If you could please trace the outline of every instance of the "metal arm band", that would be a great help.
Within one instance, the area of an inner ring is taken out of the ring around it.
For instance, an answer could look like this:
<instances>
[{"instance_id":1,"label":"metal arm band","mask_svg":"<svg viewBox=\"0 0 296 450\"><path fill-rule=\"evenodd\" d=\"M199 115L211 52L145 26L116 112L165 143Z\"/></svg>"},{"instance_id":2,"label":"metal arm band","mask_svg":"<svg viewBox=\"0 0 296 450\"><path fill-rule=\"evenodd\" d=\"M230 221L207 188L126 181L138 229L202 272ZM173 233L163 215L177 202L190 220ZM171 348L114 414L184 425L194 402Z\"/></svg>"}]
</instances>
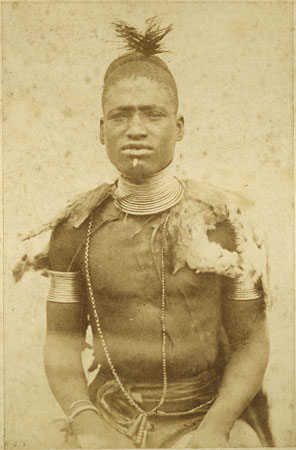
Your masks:
<instances>
[{"instance_id":1,"label":"metal arm band","mask_svg":"<svg viewBox=\"0 0 296 450\"><path fill-rule=\"evenodd\" d=\"M262 297L262 291L258 288L258 283L254 284L254 282L250 280L232 279L227 279L227 286L226 295L227 299L235 301L255 300Z\"/></svg>"},{"instance_id":2,"label":"metal arm band","mask_svg":"<svg viewBox=\"0 0 296 450\"><path fill-rule=\"evenodd\" d=\"M242 301L255 300L259 299L263 297L263 293L261 289L260 290L261 284L259 281L255 282L249 279L240 278L240 277L238 278L227 278L226 285L226 299L234 301ZM243 239L239 232L234 228L235 239L235 243L237 247L241 245Z\"/></svg>"},{"instance_id":3,"label":"metal arm band","mask_svg":"<svg viewBox=\"0 0 296 450\"><path fill-rule=\"evenodd\" d=\"M50 288L48 296L46 301L61 303L79 303L81 299L81 274L78 272L62 272L47 270L50 280Z\"/></svg>"}]
</instances>

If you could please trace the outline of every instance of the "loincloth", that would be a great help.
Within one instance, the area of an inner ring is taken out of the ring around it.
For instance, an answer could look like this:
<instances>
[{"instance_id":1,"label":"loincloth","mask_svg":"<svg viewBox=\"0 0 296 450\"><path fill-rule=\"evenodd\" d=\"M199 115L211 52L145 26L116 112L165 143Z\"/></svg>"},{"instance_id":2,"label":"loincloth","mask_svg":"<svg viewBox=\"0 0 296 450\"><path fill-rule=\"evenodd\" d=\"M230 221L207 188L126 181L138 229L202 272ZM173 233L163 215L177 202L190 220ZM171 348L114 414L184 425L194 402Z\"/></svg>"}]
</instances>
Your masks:
<instances>
[{"instance_id":1,"label":"loincloth","mask_svg":"<svg viewBox=\"0 0 296 450\"><path fill-rule=\"evenodd\" d=\"M129 437L134 445L143 448L169 448L184 435L196 429L206 413L210 408L216 397L220 380L215 370L210 370L197 376L181 380L177 382L168 383L168 389L165 401L159 410L151 415L142 415L129 402L114 380L107 381L98 388L94 402L106 422L119 432ZM133 383L124 381L124 385L137 403L145 411L149 411L158 404L163 389L162 384L146 383Z\"/></svg>"},{"instance_id":2,"label":"loincloth","mask_svg":"<svg viewBox=\"0 0 296 450\"><path fill-rule=\"evenodd\" d=\"M138 428L141 417L136 409L130 405L114 380L107 381L100 373L90 386L90 396L93 402L97 407L104 421L120 433L110 437L110 448L114 449L123 448L134 448L138 447L147 448L190 448L190 439L214 401L220 384L220 379L213 369L194 377L185 379L172 383L168 383L168 390L166 400L160 409L159 413L148 416L145 425L145 437L140 444L136 442ZM231 432L229 444L232 448L243 447L252 447L273 446L272 439L268 439L267 429L262 426L254 416L251 421L245 418L237 420ZM133 396L136 401L145 411L149 411L158 403L162 393L162 385L155 383L129 383L125 381L124 385ZM61 443L49 446L53 448L76 449L79 445L68 423L64 419L56 422L56 431L50 431L50 437L62 435L57 431L63 431L64 436ZM254 409L248 408L249 412L251 411L256 415Z\"/></svg>"}]
</instances>

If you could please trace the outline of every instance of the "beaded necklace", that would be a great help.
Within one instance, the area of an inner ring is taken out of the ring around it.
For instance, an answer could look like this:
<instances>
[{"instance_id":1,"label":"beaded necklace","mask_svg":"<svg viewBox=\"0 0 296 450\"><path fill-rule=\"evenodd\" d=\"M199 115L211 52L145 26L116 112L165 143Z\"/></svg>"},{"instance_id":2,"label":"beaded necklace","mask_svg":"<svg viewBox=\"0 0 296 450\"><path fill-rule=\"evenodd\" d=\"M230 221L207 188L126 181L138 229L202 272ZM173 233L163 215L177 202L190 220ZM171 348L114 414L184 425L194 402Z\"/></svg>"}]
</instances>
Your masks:
<instances>
[{"instance_id":1,"label":"beaded necklace","mask_svg":"<svg viewBox=\"0 0 296 450\"><path fill-rule=\"evenodd\" d=\"M162 339L162 364L163 386L162 395L157 405L149 411L146 411L139 406L123 384L112 361L104 336L101 326L100 319L96 307L94 295L91 281L89 263L89 257L90 239L92 232L92 215L89 221L85 251L85 267L86 279L91 303L96 324L98 332L102 345L103 350L108 364L115 379L120 389L129 402L139 413L134 425L137 429L137 432L135 442L139 445L144 443L147 431L145 427L148 416L155 414L164 402L167 392L167 371L166 348L166 325L165 314L166 296L165 273L165 256L166 238L167 224L169 219L169 215L168 213L162 227L161 252L161 313L160 317L161 321Z\"/></svg>"},{"instance_id":2,"label":"beaded necklace","mask_svg":"<svg viewBox=\"0 0 296 450\"><path fill-rule=\"evenodd\" d=\"M115 201L115 205L120 208L123 212L135 215L147 215L160 213L176 205L182 198L184 191L184 187L181 181L173 175L171 163L168 167L148 178L141 184L136 184L130 179L122 174L121 173L118 182L118 186L115 193L117 197Z\"/></svg>"}]
</instances>

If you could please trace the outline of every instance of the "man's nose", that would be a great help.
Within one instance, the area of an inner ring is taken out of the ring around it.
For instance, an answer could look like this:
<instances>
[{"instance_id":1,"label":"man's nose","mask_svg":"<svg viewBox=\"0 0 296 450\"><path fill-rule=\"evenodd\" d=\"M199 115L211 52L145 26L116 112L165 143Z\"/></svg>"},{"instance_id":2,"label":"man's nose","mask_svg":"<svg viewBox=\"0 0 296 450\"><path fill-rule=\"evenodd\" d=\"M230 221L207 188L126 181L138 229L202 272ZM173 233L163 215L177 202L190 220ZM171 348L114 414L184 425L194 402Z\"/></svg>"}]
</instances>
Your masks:
<instances>
[{"instance_id":1,"label":"man's nose","mask_svg":"<svg viewBox=\"0 0 296 450\"><path fill-rule=\"evenodd\" d=\"M136 113L130 118L127 129L127 135L129 138L138 139L147 136L147 130L144 122L140 115Z\"/></svg>"}]
</instances>

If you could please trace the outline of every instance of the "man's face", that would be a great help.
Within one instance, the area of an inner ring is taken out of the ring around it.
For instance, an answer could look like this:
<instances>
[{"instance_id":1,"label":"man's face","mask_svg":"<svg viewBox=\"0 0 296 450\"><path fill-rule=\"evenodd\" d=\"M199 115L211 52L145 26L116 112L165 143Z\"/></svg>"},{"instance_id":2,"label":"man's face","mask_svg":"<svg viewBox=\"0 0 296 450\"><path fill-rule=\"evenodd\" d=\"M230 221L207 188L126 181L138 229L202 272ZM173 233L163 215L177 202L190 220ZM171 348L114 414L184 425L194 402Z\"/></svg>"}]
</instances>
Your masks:
<instances>
[{"instance_id":1,"label":"man's face","mask_svg":"<svg viewBox=\"0 0 296 450\"><path fill-rule=\"evenodd\" d=\"M107 90L103 105L104 117L101 121L100 137L102 143L106 145L106 149L109 159L120 172L140 183L146 178L164 169L173 159L176 142L182 139L184 131L183 117L176 115L174 99L171 92L158 82L144 77L121 79Z\"/></svg>"}]
</instances>

